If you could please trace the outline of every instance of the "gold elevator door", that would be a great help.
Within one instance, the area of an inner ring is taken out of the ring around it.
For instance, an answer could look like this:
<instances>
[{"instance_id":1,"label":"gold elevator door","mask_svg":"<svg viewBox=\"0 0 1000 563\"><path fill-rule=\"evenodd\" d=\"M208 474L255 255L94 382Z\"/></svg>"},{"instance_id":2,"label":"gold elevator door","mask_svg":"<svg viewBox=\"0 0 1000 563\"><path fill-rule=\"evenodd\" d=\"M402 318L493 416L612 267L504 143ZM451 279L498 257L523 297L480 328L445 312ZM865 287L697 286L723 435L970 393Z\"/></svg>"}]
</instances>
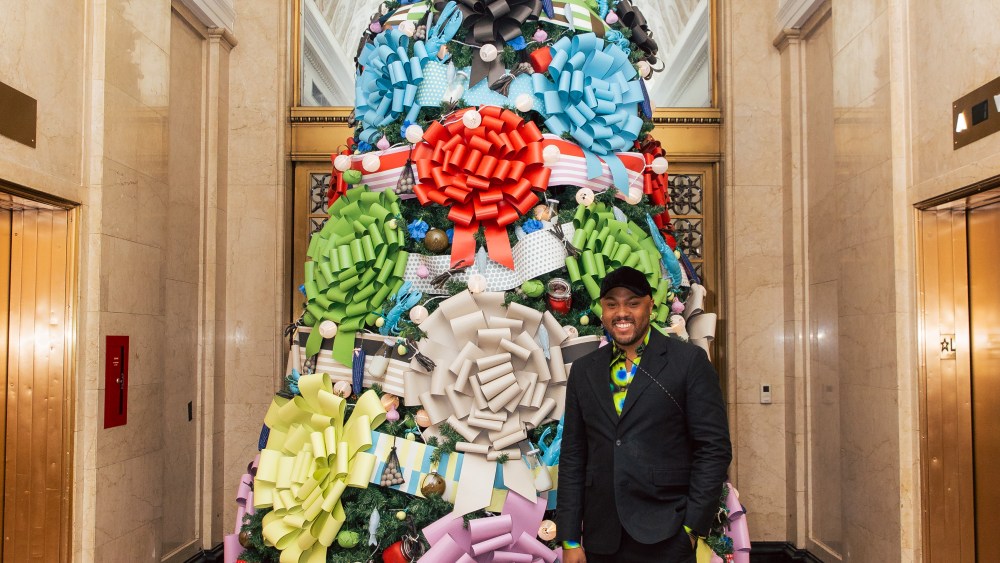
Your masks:
<instances>
[{"instance_id":1,"label":"gold elevator door","mask_svg":"<svg viewBox=\"0 0 1000 563\"><path fill-rule=\"evenodd\" d=\"M1000 412L1000 203L968 211L968 234L970 327L972 422L976 543L977 560L992 559L996 537L992 535L1000 528L1000 470L1000 428L997 423Z\"/></svg>"}]
</instances>

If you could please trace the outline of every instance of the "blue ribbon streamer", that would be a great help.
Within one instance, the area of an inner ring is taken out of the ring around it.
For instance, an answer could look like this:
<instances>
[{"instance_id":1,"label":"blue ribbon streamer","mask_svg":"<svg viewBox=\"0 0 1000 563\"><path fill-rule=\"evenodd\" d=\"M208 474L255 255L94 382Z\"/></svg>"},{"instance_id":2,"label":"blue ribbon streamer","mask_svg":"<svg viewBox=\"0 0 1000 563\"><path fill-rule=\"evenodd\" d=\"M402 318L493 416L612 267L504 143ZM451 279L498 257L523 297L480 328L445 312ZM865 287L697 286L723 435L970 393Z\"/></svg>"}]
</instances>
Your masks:
<instances>
[{"instance_id":1,"label":"blue ribbon streamer","mask_svg":"<svg viewBox=\"0 0 1000 563\"><path fill-rule=\"evenodd\" d=\"M412 290L412 283L407 281L400 287L395 299L395 304L385 318L385 322L378 332L383 335L399 335L398 324L403 314L408 311L419 302L422 296L421 292Z\"/></svg>"},{"instance_id":2,"label":"blue ribbon streamer","mask_svg":"<svg viewBox=\"0 0 1000 563\"><path fill-rule=\"evenodd\" d=\"M612 174L614 185L625 192L629 185L627 170L615 153L629 150L638 137L643 121L638 114L638 107L643 99L641 81L624 51L616 44L609 44L591 32L562 38L552 46L553 58L548 71L551 79L541 72L532 75L535 96L544 103L547 115L545 124L551 133L558 135L569 134L582 148L586 158L589 179L601 176L601 160L607 164Z\"/></svg>"},{"instance_id":3,"label":"blue ribbon streamer","mask_svg":"<svg viewBox=\"0 0 1000 563\"><path fill-rule=\"evenodd\" d=\"M354 350L352 365L352 390L355 395L360 395L363 389L363 383L366 355L364 349L360 347Z\"/></svg>"},{"instance_id":4,"label":"blue ribbon streamer","mask_svg":"<svg viewBox=\"0 0 1000 563\"><path fill-rule=\"evenodd\" d=\"M671 279L671 283L672 289L676 291L680 288L682 281L681 267L674 253L666 242L652 218L649 214L646 214L646 222L650 230L650 234L656 247L662 256L661 260Z\"/></svg>"},{"instance_id":5,"label":"blue ribbon streamer","mask_svg":"<svg viewBox=\"0 0 1000 563\"><path fill-rule=\"evenodd\" d=\"M463 15L454 1L449 1L444 7L433 24L427 31L427 38L426 42L427 52L435 56L442 46L450 42L461 27L463 19Z\"/></svg>"},{"instance_id":6,"label":"blue ribbon streamer","mask_svg":"<svg viewBox=\"0 0 1000 563\"><path fill-rule=\"evenodd\" d=\"M393 28L376 35L373 43L366 44L358 60L363 69L356 81L356 115L363 126L359 141L370 143L376 141L382 134L379 129L399 120L400 116L414 123L422 106L416 100L417 89L423 79L422 70L423 63L429 58L423 41L416 41L413 46L413 57L407 55L409 38Z\"/></svg>"}]
</instances>

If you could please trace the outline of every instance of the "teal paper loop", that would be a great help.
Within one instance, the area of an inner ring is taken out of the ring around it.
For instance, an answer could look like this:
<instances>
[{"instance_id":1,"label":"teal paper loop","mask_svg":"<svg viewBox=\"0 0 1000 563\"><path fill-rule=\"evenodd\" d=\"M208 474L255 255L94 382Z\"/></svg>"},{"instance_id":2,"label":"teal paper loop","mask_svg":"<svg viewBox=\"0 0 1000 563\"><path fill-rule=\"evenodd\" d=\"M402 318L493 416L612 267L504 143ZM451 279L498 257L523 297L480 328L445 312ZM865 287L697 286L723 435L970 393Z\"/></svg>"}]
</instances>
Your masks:
<instances>
[{"instance_id":1,"label":"teal paper loop","mask_svg":"<svg viewBox=\"0 0 1000 563\"><path fill-rule=\"evenodd\" d=\"M582 251L579 258L568 256L565 261L571 282L582 284L592 301L590 307L597 315L601 314L599 295L601 282L606 274L622 266L631 266L642 272L654 289L654 305L652 321L660 325L664 325L670 313L670 305L665 298L670 282L661 275L660 262L661 256L652 237L634 222L623 223L617 220L609 207L602 203L595 203L588 207L579 207L574 217L574 241L583 241L578 248Z\"/></svg>"},{"instance_id":2,"label":"teal paper loop","mask_svg":"<svg viewBox=\"0 0 1000 563\"><path fill-rule=\"evenodd\" d=\"M639 114L639 105L644 99L640 78L628 58L628 54L616 44L606 42L592 33L560 38L552 47L552 59L547 76L543 72L531 75L536 98L544 104L546 117L545 124L551 133L558 135L569 134L582 148L587 160L588 178L595 178L601 176L601 160L608 164L615 185L621 190L628 191L628 172L615 153L630 150L638 137L643 122Z\"/></svg>"},{"instance_id":3,"label":"teal paper loop","mask_svg":"<svg viewBox=\"0 0 1000 563\"><path fill-rule=\"evenodd\" d=\"M402 277L408 254L400 249L403 239L402 226L389 227L389 220L400 214L398 198L391 190L374 193L363 186L346 191L329 209L330 217L320 232L313 235L307 254L309 259L305 265L307 301L307 309L316 320L306 346L307 357L319 352L322 341L318 328L321 321L330 320L339 324L334 341L333 356L335 360L346 366L351 366L355 335L366 323L373 312L382 306L387 296L394 293L403 282Z\"/></svg>"},{"instance_id":4,"label":"teal paper loop","mask_svg":"<svg viewBox=\"0 0 1000 563\"><path fill-rule=\"evenodd\" d=\"M429 57L423 41L416 41L413 46L413 56L408 55L409 38L393 28L376 35L373 43L366 44L357 61L364 68L356 82L356 116L362 124L361 141L375 143L381 136L380 128L403 119L415 122L421 106L417 99L417 90L423 79L422 67Z\"/></svg>"}]
</instances>

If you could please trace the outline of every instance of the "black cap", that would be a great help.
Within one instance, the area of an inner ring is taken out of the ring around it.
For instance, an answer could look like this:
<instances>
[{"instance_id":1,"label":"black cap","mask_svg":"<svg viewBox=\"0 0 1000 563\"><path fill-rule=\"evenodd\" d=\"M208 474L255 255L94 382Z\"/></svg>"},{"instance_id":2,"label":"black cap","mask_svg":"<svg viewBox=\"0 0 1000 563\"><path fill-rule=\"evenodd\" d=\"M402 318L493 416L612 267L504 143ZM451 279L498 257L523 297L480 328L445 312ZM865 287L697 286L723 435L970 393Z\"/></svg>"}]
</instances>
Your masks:
<instances>
[{"instance_id":1,"label":"black cap","mask_svg":"<svg viewBox=\"0 0 1000 563\"><path fill-rule=\"evenodd\" d=\"M603 298L613 289L619 287L625 288L639 296L653 296L653 291L644 274L634 268L626 266L622 266L606 275L601 286L600 297Z\"/></svg>"}]
</instances>

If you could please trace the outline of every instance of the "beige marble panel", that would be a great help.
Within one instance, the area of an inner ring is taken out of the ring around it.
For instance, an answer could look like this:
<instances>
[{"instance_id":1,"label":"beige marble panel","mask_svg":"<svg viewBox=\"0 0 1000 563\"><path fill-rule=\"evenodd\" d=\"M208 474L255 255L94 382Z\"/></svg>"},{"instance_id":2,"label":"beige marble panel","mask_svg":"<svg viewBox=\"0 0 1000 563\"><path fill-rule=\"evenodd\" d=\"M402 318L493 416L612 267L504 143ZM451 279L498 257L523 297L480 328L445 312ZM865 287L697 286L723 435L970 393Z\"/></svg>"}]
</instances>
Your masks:
<instances>
[{"instance_id":1,"label":"beige marble panel","mask_svg":"<svg viewBox=\"0 0 1000 563\"><path fill-rule=\"evenodd\" d=\"M102 563L135 563L145 561L156 562L161 560L162 552L161 545L160 518L144 524L121 536L100 545L95 549L93 561L98 561Z\"/></svg>"},{"instance_id":2,"label":"beige marble panel","mask_svg":"<svg viewBox=\"0 0 1000 563\"><path fill-rule=\"evenodd\" d=\"M736 483L741 495L741 501L751 512L750 528L751 538L755 541L785 541L785 532L790 514L786 505L785 454L785 411L780 405L741 404L737 406L735 422L739 430L737 440L734 446L739 456L739 463Z\"/></svg>"},{"instance_id":3,"label":"beige marble panel","mask_svg":"<svg viewBox=\"0 0 1000 563\"><path fill-rule=\"evenodd\" d=\"M107 83L114 86L143 106L154 109L164 109L168 104L169 58L167 51L169 45L161 46L139 31L131 20L126 19L120 12L109 9L107 27ZM163 3L152 4L159 8Z\"/></svg>"},{"instance_id":4,"label":"beige marble panel","mask_svg":"<svg viewBox=\"0 0 1000 563\"><path fill-rule=\"evenodd\" d=\"M103 313L100 318L100 337L98 341L101 350L96 354L102 358L106 335L129 335L129 382L131 386L140 386L161 383L166 352L163 342L165 328L164 317L141 314L121 313ZM104 365L102 360L96 361L98 372L97 389L104 389Z\"/></svg>"},{"instance_id":5,"label":"beige marble panel","mask_svg":"<svg viewBox=\"0 0 1000 563\"><path fill-rule=\"evenodd\" d=\"M104 182L101 192L102 215L107 219L101 224L104 234L118 238L133 241L144 245L162 248L166 237L165 225L167 212L167 185L157 181L142 173L112 160L104 160Z\"/></svg>"},{"instance_id":6,"label":"beige marble panel","mask_svg":"<svg viewBox=\"0 0 1000 563\"><path fill-rule=\"evenodd\" d=\"M162 252L158 247L149 246L110 236L102 236L101 270L101 293L103 306L107 312L118 312L151 315L163 315Z\"/></svg>"},{"instance_id":7,"label":"beige marble panel","mask_svg":"<svg viewBox=\"0 0 1000 563\"><path fill-rule=\"evenodd\" d=\"M58 0L41 0L29 3L9 1L0 2L3 24L0 28L0 81L36 99L39 105L35 149L0 136L0 178L79 201L83 195L80 189L82 148L84 73L77 70L85 68L84 37L86 4L80 2L68 3Z\"/></svg>"},{"instance_id":8,"label":"beige marble panel","mask_svg":"<svg viewBox=\"0 0 1000 563\"><path fill-rule=\"evenodd\" d=\"M841 253L840 300L840 316L858 315L863 316L892 312L895 308L893 253L893 238L883 238L844 248ZM894 335L887 334L876 337L894 340Z\"/></svg>"},{"instance_id":9,"label":"beige marble panel","mask_svg":"<svg viewBox=\"0 0 1000 563\"><path fill-rule=\"evenodd\" d=\"M889 46L887 39L889 21L887 13L883 13L870 22L835 52L835 61L842 61L842 64L834 64L834 98L835 108L850 108L864 106L864 101L872 96L875 92L888 84ZM839 20L834 18L834 28L836 31Z\"/></svg>"},{"instance_id":10,"label":"beige marble panel","mask_svg":"<svg viewBox=\"0 0 1000 563\"><path fill-rule=\"evenodd\" d=\"M832 36L833 52L837 54L852 40L865 30L875 18L886 12L888 0L841 0L832 4L833 15Z\"/></svg>"},{"instance_id":11,"label":"beige marble panel","mask_svg":"<svg viewBox=\"0 0 1000 563\"><path fill-rule=\"evenodd\" d=\"M153 44L165 51L171 48L171 25L170 4L166 2L152 2L140 0L106 0L109 15L121 18Z\"/></svg>"},{"instance_id":12,"label":"beige marble panel","mask_svg":"<svg viewBox=\"0 0 1000 563\"><path fill-rule=\"evenodd\" d=\"M102 429L96 441L96 463L99 470L106 467L141 457L160 453L163 445L163 383L142 385L130 385L128 392L128 405L127 424L109 429ZM98 498L98 527L103 524L116 525L103 519L101 515L110 515L104 510L116 497L106 495ZM103 392L100 396L100 420L103 421L104 405ZM160 480L159 471L155 479Z\"/></svg>"},{"instance_id":13,"label":"beige marble panel","mask_svg":"<svg viewBox=\"0 0 1000 563\"><path fill-rule=\"evenodd\" d=\"M104 116L105 121L104 153L106 158L116 161L134 170L138 170L162 182L167 182L167 154L168 144L167 121L164 108L152 108L142 104L116 86L106 83Z\"/></svg>"},{"instance_id":14,"label":"beige marble panel","mask_svg":"<svg viewBox=\"0 0 1000 563\"><path fill-rule=\"evenodd\" d=\"M164 497L161 478L162 466L165 461L161 452L157 451L108 465L97 469L97 499L114 499L114 502L98 502L96 514L97 519L96 538L97 548L99 552L112 540L128 535L146 525L155 523L159 527ZM135 533L131 536L137 540L152 532L158 540L159 533L158 529L152 531ZM147 552L143 558L133 561L148 560L152 552ZM153 548L158 548L158 542Z\"/></svg>"}]
</instances>

